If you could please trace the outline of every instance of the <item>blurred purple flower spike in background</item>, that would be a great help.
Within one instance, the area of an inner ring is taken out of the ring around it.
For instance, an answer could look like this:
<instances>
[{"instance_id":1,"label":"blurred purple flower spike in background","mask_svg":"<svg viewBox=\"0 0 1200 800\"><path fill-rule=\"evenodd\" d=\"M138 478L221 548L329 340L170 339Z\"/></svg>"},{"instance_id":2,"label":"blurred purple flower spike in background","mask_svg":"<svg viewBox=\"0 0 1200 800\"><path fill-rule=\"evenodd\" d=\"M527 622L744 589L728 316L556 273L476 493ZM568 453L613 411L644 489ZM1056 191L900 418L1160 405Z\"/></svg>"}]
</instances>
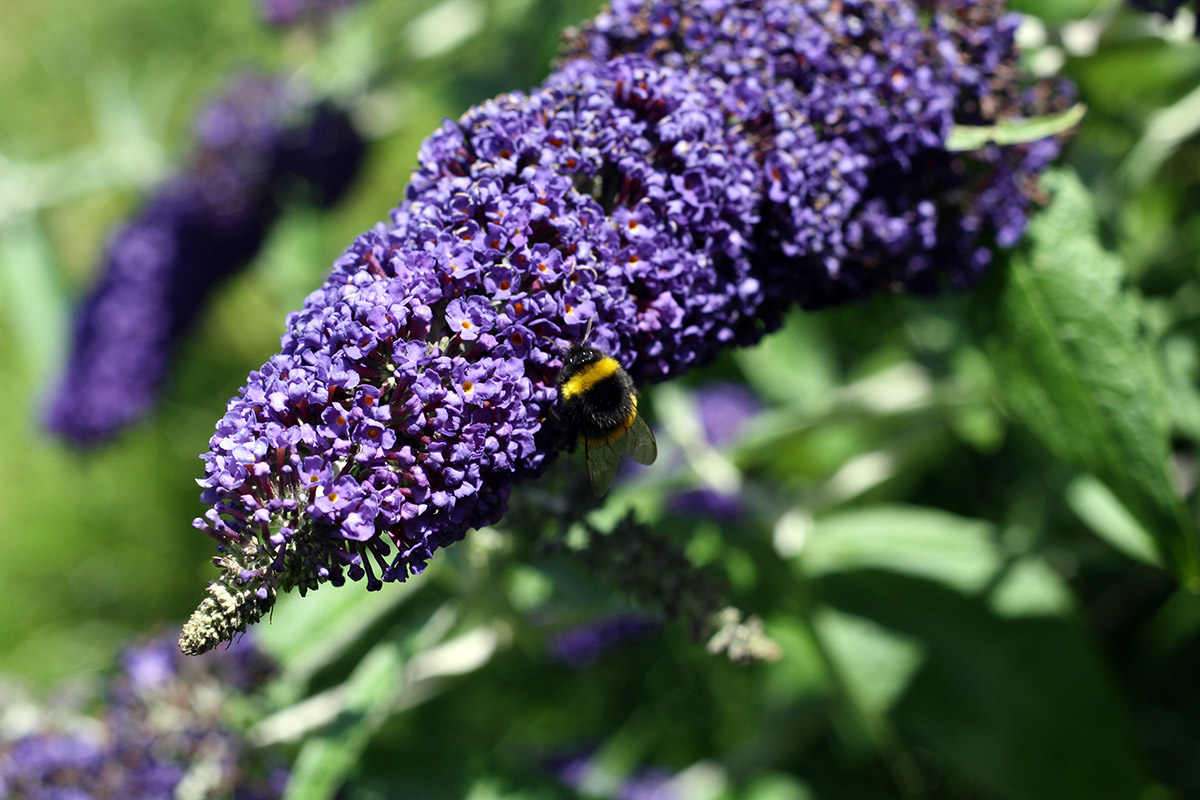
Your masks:
<instances>
[{"instance_id":1,"label":"blurred purple flower spike in background","mask_svg":"<svg viewBox=\"0 0 1200 800\"><path fill-rule=\"evenodd\" d=\"M661 630L661 623L643 614L627 613L597 619L560 632L551 637L547 643L547 650L553 659L572 668L582 668L596 663L605 653L621 644L649 638Z\"/></svg>"},{"instance_id":2,"label":"blurred purple flower spike in background","mask_svg":"<svg viewBox=\"0 0 1200 800\"><path fill-rule=\"evenodd\" d=\"M119 667L108 682L99 719L65 720L61 708L48 715L42 726L10 741L0 741L0 796L27 800L150 800L181 796L225 797L234 800L271 800L282 797L288 774L279 759L255 751L223 718L226 703L234 694L254 692L275 667L248 639L198 659L184 658L170 638L158 637L133 645L119 655Z\"/></svg>"},{"instance_id":3,"label":"blurred purple flower spike in background","mask_svg":"<svg viewBox=\"0 0 1200 800\"><path fill-rule=\"evenodd\" d=\"M308 104L291 95L279 81L246 75L198 115L194 128L195 146L187 167L157 190L133 219L112 232L97 281L77 310L67 365L47 405L43 420L49 430L77 447L99 444L145 416L154 407L168 372L175 343L190 329L219 283L249 263L259 250L280 211L283 199L299 195L327 207L347 191L364 156L364 143L344 113L327 103Z\"/></svg>"}]
</instances>

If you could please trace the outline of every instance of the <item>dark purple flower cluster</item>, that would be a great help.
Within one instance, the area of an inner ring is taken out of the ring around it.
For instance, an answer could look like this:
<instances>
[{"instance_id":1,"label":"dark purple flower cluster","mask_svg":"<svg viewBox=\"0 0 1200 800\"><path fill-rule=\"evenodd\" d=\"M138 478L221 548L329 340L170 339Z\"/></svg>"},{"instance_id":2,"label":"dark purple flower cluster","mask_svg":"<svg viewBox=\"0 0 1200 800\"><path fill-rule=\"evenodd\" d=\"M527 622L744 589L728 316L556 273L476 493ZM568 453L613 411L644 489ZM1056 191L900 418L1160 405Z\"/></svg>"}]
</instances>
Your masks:
<instances>
[{"instance_id":1,"label":"dark purple flower cluster","mask_svg":"<svg viewBox=\"0 0 1200 800\"><path fill-rule=\"evenodd\" d=\"M356 4L359 0L259 0L260 13L264 21L269 25L280 28L289 28L300 24L319 25L324 24L337 13Z\"/></svg>"},{"instance_id":2,"label":"dark purple flower cluster","mask_svg":"<svg viewBox=\"0 0 1200 800\"><path fill-rule=\"evenodd\" d=\"M757 142L762 182L761 224L755 231L753 260L759 277L777 290L775 308L798 302L809 309L859 299L877 291L933 291L945 280L958 287L971 285L990 261L989 239L1010 247L1023 233L1033 177L1058 153L1053 139L1027 147L990 148L967 155L946 152L944 142L953 124L991 125L997 118L1065 109L1071 95L1022 94L1017 83L1016 16L1003 14L1003 0L818 0L801 3L777 0L619 0L572 38L571 53L601 59L627 53L646 54L675 67L697 66L720 78L727 112Z\"/></svg>"},{"instance_id":3,"label":"dark purple flower cluster","mask_svg":"<svg viewBox=\"0 0 1200 800\"><path fill-rule=\"evenodd\" d=\"M591 329L591 343L616 357L638 383L663 380L713 358L724 348L757 340L794 303L815 305L863 296L874 289L922 288L941 274L964 277L978 268L985 222L1005 241L1020 232L1024 205L1013 174L1001 181L1003 158L978 157L990 171L966 181L967 164L941 147L952 123L991 119L1014 62L1011 21L958 9L938 13L928 22L905 0L808 4L787 0L620 3L576 40L585 45L535 92L503 95L446 124L425 142L405 200L385 223L359 237L287 326L280 353L251 375L211 438L202 487L210 510L195 525L219 541L223 573L180 639L186 652L200 652L258 618L280 590L363 579L372 590L420 571L434 551L501 517L513 482L540 471L569 438L554 413L563 350Z\"/></svg>"},{"instance_id":4,"label":"dark purple flower cluster","mask_svg":"<svg viewBox=\"0 0 1200 800\"><path fill-rule=\"evenodd\" d=\"M343 113L328 104L306 105L288 94L278 82L246 76L200 114L195 125L196 146L187 169L161 187L133 220L115 231L108 244L99 280L78 309L67 366L45 412L46 427L76 445L88 445L106 439L144 415L154 405L168 368L173 346L192 324L217 285L256 255L280 209L280 200L297 193L326 206L337 200L349 186L361 161L365 145Z\"/></svg>"},{"instance_id":5,"label":"dark purple flower cluster","mask_svg":"<svg viewBox=\"0 0 1200 800\"><path fill-rule=\"evenodd\" d=\"M366 577L369 589L420 571L433 551L462 537L467 529L498 521L514 478L537 472L563 440L561 425L551 423L563 348L593 323L592 342L620 359L638 380L658 380L715 356L721 347L758 336L754 309L763 302L763 286L751 275L746 255L755 217L755 174L750 145L727 127L710 76L633 57L602 64L577 60L532 95L506 95L476 109L427 140L405 202L383 226L360 236L324 284L289 321L282 352L256 372L228 408L206 455L205 501L214 507L199 524L227 548L222 566L245 581L261 579L301 587Z\"/></svg>"},{"instance_id":6,"label":"dark purple flower cluster","mask_svg":"<svg viewBox=\"0 0 1200 800\"><path fill-rule=\"evenodd\" d=\"M547 644L547 649L552 658L572 668L581 668L595 664L605 652L623 643L646 639L660 630L660 623L642 614L627 613L609 617L574 627L553 636Z\"/></svg>"},{"instance_id":7,"label":"dark purple flower cluster","mask_svg":"<svg viewBox=\"0 0 1200 800\"><path fill-rule=\"evenodd\" d=\"M167 797L186 796L240 800L268 800L282 796L288 773L280 765L266 765L223 720L225 702L234 692L248 692L259 686L272 667L247 641L197 660L182 657L172 641L161 637L129 649L121 658L120 669L110 682L102 719L67 725L57 714L43 729L7 743L0 742L0 796L17 800L160 800Z\"/></svg>"}]
</instances>

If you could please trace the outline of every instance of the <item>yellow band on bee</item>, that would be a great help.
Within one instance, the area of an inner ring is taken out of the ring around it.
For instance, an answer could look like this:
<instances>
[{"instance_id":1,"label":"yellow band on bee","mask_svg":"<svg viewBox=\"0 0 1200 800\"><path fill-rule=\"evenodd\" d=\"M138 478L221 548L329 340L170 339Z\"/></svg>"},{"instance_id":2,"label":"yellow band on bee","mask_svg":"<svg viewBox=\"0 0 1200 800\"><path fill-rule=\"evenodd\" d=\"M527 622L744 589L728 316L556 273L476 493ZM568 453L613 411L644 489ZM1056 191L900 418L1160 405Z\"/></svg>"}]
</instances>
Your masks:
<instances>
[{"instance_id":1,"label":"yellow band on bee","mask_svg":"<svg viewBox=\"0 0 1200 800\"><path fill-rule=\"evenodd\" d=\"M631 397L632 405L631 411L624 423L620 428L609 433L603 436L584 436L583 438L586 443L591 446L603 446L615 441L626 435L635 422L637 415L637 397L635 395Z\"/></svg>"},{"instance_id":2,"label":"yellow band on bee","mask_svg":"<svg viewBox=\"0 0 1200 800\"><path fill-rule=\"evenodd\" d=\"M564 383L561 392L563 397L570 398L585 392L595 384L612 375L620 368L617 361L610 357L605 357L584 367Z\"/></svg>"}]
</instances>

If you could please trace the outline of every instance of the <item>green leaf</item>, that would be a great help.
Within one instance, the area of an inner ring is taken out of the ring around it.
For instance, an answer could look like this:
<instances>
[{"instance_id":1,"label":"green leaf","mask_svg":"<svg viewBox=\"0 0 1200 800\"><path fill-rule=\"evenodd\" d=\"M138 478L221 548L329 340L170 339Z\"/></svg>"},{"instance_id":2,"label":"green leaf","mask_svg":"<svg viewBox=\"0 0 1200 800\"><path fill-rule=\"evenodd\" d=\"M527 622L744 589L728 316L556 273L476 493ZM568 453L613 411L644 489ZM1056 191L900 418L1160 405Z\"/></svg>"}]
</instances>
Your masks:
<instances>
[{"instance_id":1,"label":"green leaf","mask_svg":"<svg viewBox=\"0 0 1200 800\"><path fill-rule=\"evenodd\" d=\"M1184 143L1200 134L1200 86L1172 105L1155 113L1147 123L1144 134L1132 149L1120 169L1120 173L1133 187L1140 187L1152 179L1163 165Z\"/></svg>"},{"instance_id":2,"label":"green leaf","mask_svg":"<svg viewBox=\"0 0 1200 800\"><path fill-rule=\"evenodd\" d=\"M992 126L955 125L948 136L945 146L947 150L955 152L976 150L990 144L1009 145L1036 141L1067 131L1079 123L1086 114L1086 108L1081 102L1064 111L1035 117L1005 119Z\"/></svg>"},{"instance_id":3,"label":"green leaf","mask_svg":"<svg viewBox=\"0 0 1200 800\"><path fill-rule=\"evenodd\" d=\"M1122 699L1092 643L1073 620L1051 617L1012 617L997 615L986 597L970 597L925 580L876 570L825 575L812 584L819 598L838 612L872 622L895 639L920 647L921 659L900 695L890 698L889 719L900 741L934 754L946 797L986 797L1013 800L1138 797L1145 780Z\"/></svg>"},{"instance_id":4,"label":"green leaf","mask_svg":"<svg viewBox=\"0 0 1200 800\"><path fill-rule=\"evenodd\" d=\"M1200 572L1193 524L1172 487L1168 467L1168 419L1163 378L1155 354L1141 332L1140 304L1121 287L1121 263L1098 244L1095 216L1086 191L1072 173L1056 172L1045 175L1042 186L1054 195L1052 203L1031 221L1027 244L996 270L989 282L976 293L971 320L998 378L996 384L1002 403L1060 459L1101 479L1149 532L1183 583L1200 588Z\"/></svg>"},{"instance_id":5,"label":"green leaf","mask_svg":"<svg viewBox=\"0 0 1200 800\"><path fill-rule=\"evenodd\" d=\"M359 758L373 734L390 713L405 685L400 645L391 641L384 641L371 650L363 659L343 686L329 698L338 705L338 713L332 722L307 740L296 759L286 793L286 800L324 800L332 798L356 766Z\"/></svg>"},{"instance_id":6,"label":"green leaf","mask_svg":"<svg viewBox=\"0 0 1200 800\"><path fill-rule=\"evenodd\" d=\"M813 800L816 796L810 788L796 776L781 772L770 771L758 773L751 778L740 796L745 800Z\"/></svg>"},{"instance_id":7,"label":"green leaf","mask_svg":"<svg viewBox=\"0 0 1200 800\"><path fill-rule=\"evenodd\" d=\"M33 383L46 380L48 368L58 364L66 347L67 320L69 313L61 288L57 283L54 256L44 228L34 216L28 216L7 224L0 224L0 323L7 322L13 337L7 340L7 352L1 364L12 363L12 373Z\"/></svg>"},{"instance_id":8,"label":"green leaf","mask_svg":"<svg viewBox=\"0 0 1200 800\"><path fill-rule=\"evenodd\" d=\"M1059 25L1084 18L1095 12L1099 8L1113 5L1113 0L1014 0L1007 5L1011 11L1031 16L1052 25Z\"/></svg>"},{"instance_id":9,"label":"green leaf","mask_svg":"<svg viewBox=\"0 0 1200 800\"><path fill-rule=\"evenodd\" d=\"M1034 556L1024 556L1011 561L997 578L988 596L990 609L999 617L1065 616L1075 607L1075 601L1070 589L1058 573L1041 558Z\"/></svg>"},{"instance_id":10,"label":"green leaf","mask_svg":"<svg viewBox=\"0 0 1200 800\"><path fill-rule=\"evenodd\" d=\"M801 555L803 573L813 577L829 573L866 569L881 569L926 578L967 593L983 590L1001 567L1003 558L994 540L994 526L986 522L964 518L938 510L896 505L856 510L825 516L817 520Z\"/></svg>"},{"instance_id":11,"label":"green leaf","mask_svg":"<svg viewBox=\"0 0 1200 800\"><path fill-rule=\"evenodd\" d=\"M784 405L802 409L807 416L814 416L827 410L831 402L830 397L837 385L838 379L834 355L836 350L820 320L809 314L790 314L782 328L752 348L741 348L734 351L734 357L750 385L758 395ZM787 369L780 369L781 364L789 365Z\"/></svg>"},{"instance_id":12,"label":"green leaf","mask_svg":"<svg viewBox=\"0 0 1200 800\"><path fill-rule=\"evenodd\" d=\"M824 516L818 519L799 545L800 567L807 578L852 571L877 569L926 579L968 595L986 592L993 611L1002 616L1058 616L1073 608L1070 591L1052 569L1036 554L1014 557L1009 536L1002 536L996 526L988 522L961 517L935 509L897 505L883 505Z\"/></svg>"},{"instance_id":13,"label":"green leaf","mask_svg":"<svg viewBox=\"0 0 1200 800\"><path fill-rule=\"evenodd\" d=\"M1073 511L1100 537L1116 549L1134 559L1156 566L1162 565L1153 539L1104 484L1091 475L1084 475L1074 479L1067 489L1066 499Z\"/></svg>"},{"instance_id":14,"label":"green leaf","mask_svg":"<svg viewBox=\"0 0 1200 800\"><path fill-rule=\"evenodd\" d=\"M826 607L818 610L813 619L814 628L836 667L844 690L869 721L876 724L902 695L921 665L924 655L921 643L913 638L898 634L870 620Z\"/></svg>"},{"instance_id":15,"label":"green leaf","mask_svg":"<svg viewBox=\"0 0 1200 800\"><path fill-rule=\"evenodd\" d=\"M1193 332L1185 328L1167 336L1162 343L1168 407L1173 427L1180 434L1200 443L1200 342L1197 342Z\"/></svg>"},{"instance_id":16,"label":"green leaf","mask_svg":"<svg viewBox=\"0 0 1200 800\"><path fill-rule=\"evenodd\" d=\"M361 586L327 587L318 592L309 592L303 597L295 593L282 596L274 608L269 624L260 624L254 633L262 648L286 668L280 682L288 688L284 696L298 692L316 671L332 662L354 645L365 632L427 585L429 581L411 581L384 587L384 591L364 592Z\"/></svg>"}]
</instances>

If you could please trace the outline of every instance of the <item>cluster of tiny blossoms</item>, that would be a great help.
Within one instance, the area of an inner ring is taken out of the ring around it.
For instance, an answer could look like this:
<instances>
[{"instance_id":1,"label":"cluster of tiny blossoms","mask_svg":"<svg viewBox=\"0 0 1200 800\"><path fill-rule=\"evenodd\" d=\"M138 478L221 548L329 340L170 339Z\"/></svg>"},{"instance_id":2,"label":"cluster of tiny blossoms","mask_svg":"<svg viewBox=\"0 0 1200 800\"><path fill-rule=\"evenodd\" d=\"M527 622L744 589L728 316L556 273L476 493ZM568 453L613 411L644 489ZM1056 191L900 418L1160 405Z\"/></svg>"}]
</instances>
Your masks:
<instances>
[{"instance_id":1,"label":"cluster of tiny blossoms","mask_svg":"<svg viewBox=\"0 0 1200 800\"><path fill-rule=\"evenodd\" d=\"M261 246L280 209L279 200L297 190L322 206L336 202L353 179L365 147L344 113L327 104L310 105L289 94L278 81L246 75L200 113L195 124L195 147L188 167L158 189L134 219L115 230L108 244L99 279L77 310L68 362L44 414L47 428L75 445L94 445L144 416L154 406L168 369L175 342L188 330L219 283L249 262Z\"/></svg>"},{"instance_id":2,"label":"cluster of tiny blossoms","mask_svg":"<svg viewBox=\"0 0 1200 800\"><path fill-rule=\"evenodd\" d=\"M576 36L568 59L538 90L488 101L427 139L406 198L387 222L359 237L300 311L290 315L280 353L251 375L212 437L202 484L209 511L195 524L219 542L222 573L180 640L185 651L199 653L264 614L278 590L363 579L371 589L421 571L434 551L501 517L513 482L539 472L568 438L554 415L556 377L566 345L583 337L617 358L639 384L677 375L728 347L757 340L794 303L814 305L863 296L872 289L918 288L933 272L960 277L978 266L984 232L1011 241L1023 225L1025 203L1011 156L979 155L970 185L942 144L955 120L975 123L1014 103L1011 22L965 8L923 22L920 10L902 0L825 4L772 0L679 0L649 4L620 3Z\"/></svg>"},{"instance_id":3,"label":"cluster of tiny blossoms","mask_svg":"<svg viewBox=\"0 0 1200 800\"><path fill-rule=\"evenodd\" d=\"M198 797L235 800L269 800L282 796L288 775L281 762L262 759L226 721L228 700L235 694L253 692L272 670L271 663L246 640L198 659L185 659L169 639L161 637L131 647L121 655L119 666L108 685L101 716L97 719L71 718L60 709L42 712L42 722L9 741L0 741L0 796L14 800L155 800L170 797ZM11 716L38 717L38 711Z\"/></svg>"},{"instance_id":4,"label":"cluster of tiny blossoms","mask_svg":"<svg viewBox=\"0 0 1200 800\"><path fill-rule=\"evenodd\" d=\"M758 143L762 194L752 257L758 276L775 288L767 314L797 302L809 309L861 299L877 291L930 292L947 281L960 288L972 285L991 261L991 240L1008 247L1016 243L1024 229L1033 179L1058 152L1052 138L1030 146L989 147L968 155L948 152L943 144L953 125L988 125L1000 118L1065 109L1073 97L1069 85L1023 93L1017 80L1016 15L1004 14L1003 0L815 0L811 2L711 0L615 0L611 9L569 36L569 53L602 60L624 53L640 53L677 68L697 67L721 79L725 107Z\"/></svg>"}]
</instances>

